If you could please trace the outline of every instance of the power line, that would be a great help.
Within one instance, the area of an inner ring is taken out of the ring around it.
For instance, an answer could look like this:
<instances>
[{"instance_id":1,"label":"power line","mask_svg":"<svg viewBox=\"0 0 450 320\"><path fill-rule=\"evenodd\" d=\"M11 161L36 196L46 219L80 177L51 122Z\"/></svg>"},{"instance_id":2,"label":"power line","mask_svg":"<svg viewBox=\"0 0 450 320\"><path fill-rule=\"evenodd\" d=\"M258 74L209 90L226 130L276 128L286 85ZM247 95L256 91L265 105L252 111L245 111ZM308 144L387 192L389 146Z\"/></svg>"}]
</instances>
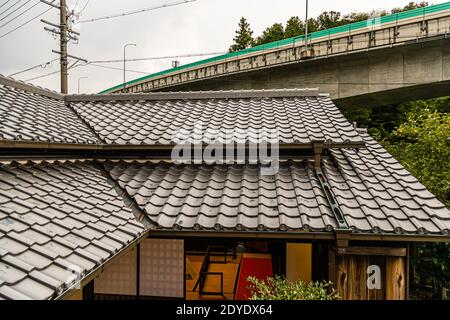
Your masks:
<instances>
[{"instance_id":1,"label":"power line","mask_svg":"<svg viewBox=\"0 0 450 320\"><path fill-rule=\"evenodd\" d=\"M53 8L49 8L44 11L30 19L13 29L6 33L2 35L0 35L0 39L10 34L15 31L31 22L35 19L41 16L51 10ZM52 3L55 1L56 0L53 0Z\"/></svg>"},{"instance_id":2,"label":"power line","mask_svg":"<svg viewBox=\"0 0 450 320\"><path fill-rule=\"evenodd\" d=\"M74 65L79 61L75 61L68 69L74 69L80 67L92 66L110 69L123 71L123 68L119 68L107 66L99 65L91 63L88 62L87 64L79 65ZM59 73L60 71L61 70L57 70L49 73L24 80L26 82L35 80ZM128 69L126 69L127 72L131 72L143 74L148 74L146 75L152 74L146 72ZM11 76L28 71L29 70L34 69L39 66L42 66L40 65L33 67L14 74L10 75ZM59 59L56 59L51 62L57 60Z\"/></svg>"},{"instance_id":3,"label":"power line","mask_svg":"<svg viewBox=\"0 0 450 320\"><path fill-rule=\"evenodd\" d=\"M154 10L168 7L177 6L179 5L197 1L198 0L182 0L184 1L180 1L162 5L147 8L130 11L121 13L108 16L104 16L96 18L89 19L76 22L77 23L85 23L97 21L101 20L105 20L113 18L122 17L135 14Z\"/></svg>"},{"instance_id":4,"label":"power line","mask_svg":"<svg viewBox=\"0 0 450 320\"><path fill-rule=\"evenodd\" d=\"M24 14L28 12L40 3L39 1L27 9L23 11L19 14L3 24L4 25L0 25L0 29L1 28L18 18Z\"/></svg>"},{"instance_id":5,"label":"power line","mask_svg":"<svg viewBox=\"0 0 450 320\"><path fill-rule=\"evenodd\" d=\"M1 21L13 14L20 9L26 5L30 2L31 2L31 0L27 0L26 2L11 12L7 14L7 15L0 19L0 21Z\"/></svg>"},{"instance_id":6,"label":"power line","mask_svg":"<svg viewBox=\"0 0 450 320\"><path fill-rule=\"evenodd\" d=\"M117 70L123 71L123 68L113 67L109 66L105 66L89 62L88 63L84 65L79 65L82 66L92 66L104 68L108 69ZM140 71L128 69L125 70L125 71L137 73L142 74L143 74L149 75L153 73L151 73Z\"/></svg>"},{"instance_id":7,"label":"power line","mask_svg":"<svg viewBox=\"0 0 450 320\"><path fill-rule=\"evenodd\" d=\"M1 3L0 8L7 4L7 3L11 1L12 0L9 0L5 1L2 5Z\"/></svg>"},{"instance_id":8,"label":"power line","mask_svg":"<svg viewBox=\"0 0 450 320\"><path fill-rule=\"evenodd\" d=\"M5 13L10 9L19 3L21 0L18 0L9 7L2 12L0 12L0 16L1 15Z\"/></svg>"},{"instance_id":9,"label":"power line","mask_svg":"<svg viewBox=\"0 0 450 320\"><path fill-rule=\"evenodd\" d=\"M224 51L220 52L213 52L201 53L183 54L179 55L163 56L151 57L126 59L125 61L142 61L153 60L170 59L174 58L193 57L205 56L218 55L228 53L228 51ZM112 60L97 60L89 61L92 63L114 63L123 62L123 59L114 59Z\"/></svg>"},{"instance_id":10,"label":"power line","mask_svg":"<svg viewBox=\"0 0 450 320\"><path fill-rule=\"evenodd\" d=\"M26 82L35 80L49 76L55 74L60 73L60 70L59 70L52 72L39 76L34 77L26 80L23 80ZM68 69L72 69L80 66L82 65L77 65L75 64L79 61L77 60L75 60L72 65L68 67Z\"/></svg>"},{"instance_id":11,"label":"power line","mask_svg":"<svg viewBox=\"0 0 450 320\"><path fill-rule=\"evenodd\" d=\"M44 63L40 64L37 65L23 70L9 75L9 77L12 77L19 74L26 73L24 72L30 71L39 67L44 68L45 68L53 62L59 59L57 58L52 60L51 60Z\"/></svg>"},{"instance_id":12,"label":"power line","mask_svg":"<svg viewBox=\"0 0 450 320\"><path fill-rule=\"evenodd\" d=\"M80 11L79 14L80 14L85 10L88 5L90 1L91 0L87 0L86 4L84 6Z\"/></svg>"},{"instance_id":13,"label":"power line","mask_svg":"<svg viewBox=\"0 0 450 320\"><path fill-rule=\"evenodd\" d=\"M44 75L35 77L29 79L23 80L26 82L32 81L35 80L46 77L51 75L56 74L60 72L59 70L52 72Z\"/></svg>"}]
</instances>

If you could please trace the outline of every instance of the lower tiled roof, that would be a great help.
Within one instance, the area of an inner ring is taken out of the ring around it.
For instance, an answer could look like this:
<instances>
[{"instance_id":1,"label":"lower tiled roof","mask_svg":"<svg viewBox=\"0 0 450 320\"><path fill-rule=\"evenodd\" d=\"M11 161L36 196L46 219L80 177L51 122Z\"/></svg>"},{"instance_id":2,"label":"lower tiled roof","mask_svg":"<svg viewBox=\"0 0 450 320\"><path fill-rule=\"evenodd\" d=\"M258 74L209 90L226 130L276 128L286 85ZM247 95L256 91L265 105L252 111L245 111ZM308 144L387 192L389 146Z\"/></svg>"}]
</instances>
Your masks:
<instances>
[{"instance_id":1,"label":"lower tiled roof","mask_svg":"<svg viewBox=\"0 0 450 320\"><path fill-rule=\"evenodd\" d=\"M51 164L43 162L39 164L35 163L0 165L0 298L9 299L49 299L63 293L68 287L113 256L145 231L144 225L136 221L132 211L128 208L98 167L90 162L68 162ZM79 277L70 271L81 272Z\"/></svg>"},{"instance_id":2,"label":"lower tiled roof","mask_svg":"<svg viewBox=\"0 0 450 320\"><path fill-rule=\"evenodd\" d=\"M324 161L324 172L327 178L348 225L353 229L365 232L437 234L449 235L450 231L450 211L413 176L380 145L367 134L361 134L366 144L367 148L356 151L351 149L330 151L333 161Z\"/></svg>"},{"instance_id":3,"label":"lower tiled roof","mask_svg":"<svg viewBox=\"0 0 450 320\"><path fill-rule=\"evenodd\" d=\"M105 167L110 173L146 213L150 219L164 229L211 230L252 230L269 231L274 230L331 231L338 228L337 221L315 172L312 161L295 161L280 162L280 171L274 176L262 176L258 165L180 165L163 162L106 162ZM322 172L348 227L358 233L440 234L448 235L450 228L450 211L377 143L368 134L362 134L368 149L352 150L331 150L328 155L323 157Z\"/></svg>"},{"instance_id":4,"label":"lower tiled roof","mask_svg":"<svg viewBox=\"0 0 450 320\"><path fill-rule=\"evenodd\" d=\"M123 162L105 164L110 173L146 213L151 220L163 228L188 229L286 230L290 229L299 230L331 231L337 224L314 172L311 161L289 162L282 163L277 176L260 175L260 167L256 165L175 165L165 162L136 162L128 163Z\"/></svg>"}]
</instances>

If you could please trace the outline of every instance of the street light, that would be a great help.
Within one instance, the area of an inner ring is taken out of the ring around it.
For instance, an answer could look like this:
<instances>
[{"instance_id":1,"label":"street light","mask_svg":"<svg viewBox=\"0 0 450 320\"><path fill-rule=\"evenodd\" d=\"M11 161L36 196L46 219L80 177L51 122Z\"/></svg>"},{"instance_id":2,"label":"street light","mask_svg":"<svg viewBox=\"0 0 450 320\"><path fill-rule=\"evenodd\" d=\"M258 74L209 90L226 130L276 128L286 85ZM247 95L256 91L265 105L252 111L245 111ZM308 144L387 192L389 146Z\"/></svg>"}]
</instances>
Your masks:
<instances>
[{"instance_id":1,"label":"street light","mask_svg":"<svg viewBox=\"0 0 450 320\"><path fill-rule=\"evenodd\" d=\"M125 92L126 84L126 71L125 67L126 61L125 57L126 55L126 47L129 46L136 46L136 44L132 43L127 43L129 44L125 44L123 49L124 53L123 58L123 87Z\"/></svg>"},{"instance_id":2,"label":"street light","mask_svg":"<svg viewBox=\"0 0 450 320\"><path fill-rule=\"evenodd\" d=\"M308 48L308 0L306 0L306 10L305 27L305 45L307 51Z\"/></svg>"},{"instance_id":3,"label":"street light","mask_svg":"<svg viewBox=\"0 0 450 320\"><path fill-rule=\"evenodd\" d=\"M78 80L78 94L80 94L80 80L82 79L86 79L89 77L79 77Z\"/></svg>"}]
</instances>

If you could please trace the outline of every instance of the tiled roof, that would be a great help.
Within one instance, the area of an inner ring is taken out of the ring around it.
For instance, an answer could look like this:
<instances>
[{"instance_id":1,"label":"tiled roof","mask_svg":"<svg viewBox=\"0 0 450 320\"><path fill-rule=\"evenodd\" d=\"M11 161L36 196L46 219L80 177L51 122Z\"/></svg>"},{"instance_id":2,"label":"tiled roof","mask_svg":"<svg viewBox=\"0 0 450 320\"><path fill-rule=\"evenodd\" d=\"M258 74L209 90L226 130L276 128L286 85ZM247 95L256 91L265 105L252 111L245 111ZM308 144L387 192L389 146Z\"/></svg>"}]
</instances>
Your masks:
<instances>
[{"instance_id":1,"label":"tiled roof","mask_svg":"<svg viewBox=\"0 0 450 320\"><path fill-rule=\"evenodd\" d=\"M310 161L280 162L280 171L274 176L262 176L258 166L245 165L181 165L147 162L108 162L104 166L118 182L136 201L152 221L162 228L179 229L231 229L326 231L336 229L338 225ZM450 231L450 211L366 133L362 135L368 146L368 150L332 150L330 157L323 157L323 172L346 222L353 231L362 233L441 234L448 235Z\"/></svg>"},{"instance_id":2,"label":"tiled roof","mask_svg":"<svg viewBox=\"0 0 450 320\"><path fill-rule=\"evenodd\" d=\"M281 163L279 173L274 176L260 175L260 167L256 165L176 165L165 162L134 162L128 163L122 162L107 162L105 166L112 176L136 201L152 221L163 228L194 229L281 230L293 229L298 230L331 231L337 224L313 170L312 164L308 161Z\"/></svg>"},{"instance_id":3,"label":"tiled roof","mask_svg":"<svg viewBox=\"0 0 450 320\"><path fill-rule=\"evenodd\" d=\"M356 151L351 149L329 150L333 157L333 161L324 160L324 171L333 192L348 224L352 229L367 232L436 234L450 235L450 211L413 176L380 145L366 133L361 134L365 141L367 148Z\"/></svg>"},{"instance_id":4,"label":"tiled roof","mask_svg":"<svg viewBox=\"0 0 450 320\"><path fill-rule=\"evenodd\" d=\"M166 93L78 96L65 96L0 76L0 141L9 149L1 150L7 157L19 141L43 143L60 142L64 146L72 143L89 145L95 149L120 145L106 156L117 156L116 160L99 163L92 161L37 162L0 164L0 299L50 299L66 293L75 280L73 270L80 270L82 277L101 267L134 241L146 236L144 224L136 220L136 214L145 214L160 231L225 230L239 231L250 230L257 232L298 235L328 235L345 225L352 229L352 235L380 234L427 235L448 239L450 231L450 211L367 134L359 133L352 127L328 97L313 90L290 90ZM167 153L152 153L153 146L171 147L173 135L179 128L190 132L199 119L206 133L218 137L230 130L236 140L238 134L249 133L242 142L252 142L260 129L277 129L280 143L295 148L311 147L315 142L323 141L329 147L339 147L322 151L321 170L315 171L312 153L294 151L295 157L281 162L278 173L271 176L260 174L260 165L234 165L175 164L170 161L121 160L121 145L132 145L145 156L164 157ZM78 155L68 147L64 152L69 158ZM103 159L104 153L91 153L92 157ZM26 153L19 153L22 160Z\"/></svg>"},{"instance_id":5,"label":"tiled roof","mask_svg":"<svg viewBox=\"0 0 450 320\"><path fill-rule=\"evenodd\" d=\"M50 92L46 95L42 94L43 89L35 90L24 85L18 88L5 85L4 82L0 84L0 140L31 141L38 141L62 143L79 143L88 144L97 143L98 140L94 133L89 129L70 107L66 106L63 100Z\"/></svg>"},{"instance_id":6,"label":"tiled roof","mask_svg":"<svg viewBox=\"0 0 450 320\"><path fill-rule=\"evenodd\" d=\"M133 213L125 204L114 188L102 174L100 169L90 162L68 162L51 164L44 162L39 164L35 163L0 165L0 299L46 299L53 298L64 292L68 287L116 254L145 231L143 225L135 220ZM80 278L70 271L80 272Z\"/></svg>"},{"instance_id":7,"label":"tiled roof","mask_svg":"<svg viewBox=\"0 0 450 320\"><path fill-rule=\"evenodd\" d=\"M143 97L137 95L126 100L120 99L114 100L114 96L104 100L99 97L91 101L85 98L78 101L69 102L76 111L107 144L163 145L174 144L173 139L178 131L193 132L195 125L202 125L204 135L202 141L209 144L208 138L224 139L227 132L232 141L240 143L255 142L260 129L271 130L278 129L278 143L283 144L310 145L315 141L324 141L331 146L362 144L362 140L352 126L333 103L328 96L306 94L300 90L293 96L279 97L285 91L281 90L277 96L265 97L263 91L236 92L234 97L223 92L224 97L198 98L199 93L191 93L196 99L190 99L188 92L183 99L171 99L166 96L155 94L159 99L152 99L152 95L146 95L146 100L136 100ZM220 91L215 95L220 96Z\"/></svg>"}]
</instances>

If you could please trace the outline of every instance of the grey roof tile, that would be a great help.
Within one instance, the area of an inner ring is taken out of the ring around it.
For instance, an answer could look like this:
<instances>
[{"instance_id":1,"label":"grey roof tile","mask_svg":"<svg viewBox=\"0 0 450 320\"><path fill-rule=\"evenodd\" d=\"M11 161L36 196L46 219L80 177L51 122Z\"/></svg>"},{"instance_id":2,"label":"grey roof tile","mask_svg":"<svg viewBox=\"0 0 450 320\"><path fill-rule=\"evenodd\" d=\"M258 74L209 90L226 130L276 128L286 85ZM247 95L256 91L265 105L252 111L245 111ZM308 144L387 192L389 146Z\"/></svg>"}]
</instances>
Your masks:
<instances>
[{"instance_id":1,"label":"grey roof tile","mask_svg":"<svg viewBox=\"0 0 450 320\"><path fill-rule=\"evenodd\" d=\"M220 229L293 230L330 231L337 226L336 220L312 166L311 162L305 161L281 161L278 173L273 176L261 176L259 165L179 165L168 162L124 162L105 162L104 166L121 187L128 191L152 221L165 229ZM450 212L379 145L366 134L361 134L369 148L363 150L343 149L329 151L330 157L323 157L323 171L330 185L333 194L349 227L356 232L372 233L445 234L450 233Z\"/></svg>"},{"instance_id":2,"label":"grey roof tile","mask_svg":"<svg viewBox=\"0 0 450 320\"><path fill-rule=\"evenodd\" d=\"M262 176L258 165L177 165L164 162L135 162L130 163L122 162L106 162L105 164L113 178L117 180L120 186L125 189L131 184L137 192L131 194L150 219L163 228L204 229L232 229L279 230L283 224L286 229L302 229L326 230L338 226L330 210L324 222L321 209L315 197L325 196L321 189L310 183L315 179L312 173L312 165L311 161L283 162L276 176ZM310 174L307 179L298 176L302 173L306 175Z\"/></svg>"},{"instance_id":3,"label":"grey roof tile","mask_svg":"<svg viewBox=\"0 0 450 320\"><path fill-rule=\"evenodd\" d=\"M357 231L367 232L371 230L379 232L390 232L412 234L424 233L431 234L450 234L450 211L440 202L373 139L367 134L362 133L362 137L365 141L367 148L358 151L349 149L331 150L332 159L324 160L323 168L334 194L348 224L351 228Z\"/></svg>"},{"instance_id":4,"label":"grey roof tile","mask_svg":"<svg viewBox=\"0 0 450 320\"><path fill-rule=\"evenodd\" d=\"M1 201L0 208L3 216L0 220L0 267L5 272L0 272L0 296L5 299L48 299L60 294L67 288L67 281L70 274L68 268L76 266L85 273L98 266L145 231L144 226L136 220L133 214L96 166L88 161L16 164L0 165L0 194L8 201ZM32 188L23 187L28 182ZM99 218L98 212L103 213Z\"/></svg>"},{"instance_id":5,"label":"grey roof tile","mask_svg":"<svg viewBox=\"0 0 450 320\"><path fill-rule=\"evenodd\" d=\"M0 84L0 140L13 140L38 141L68 143L81 143L86 144L99 143L98 139L76 114L70 107L66 106L63 100L42 95L22 89L11 87L6 85Z\"/></svg>"},{"instance_id":6,"label":"grey roof tile","mask_svg":"<svg viewBox=\"0 0 450 320\"><path fill-rule=\"evenodd\" d=\"M165 100L127 101L120 100L114 101L88 101L70 102L74 109L106 143L113 144L161 145L174 144L174 137L177 132L192 132L195 125L202 125L203 133L202 142L211 143L211 138L221 143L228 133L231 141L238 143L253 142L261 141L261 130L278 129L278 135L275 140L282 144L311 144L314 140L324 141L331 144L361 144L362 140L356 131L328 97L320 95L315 96L275 98L223 98L188 100L179 100L169 99ZM263 140L271 139L270 132L265 132L270 134Z\"/></svg>"}]
</instances>

